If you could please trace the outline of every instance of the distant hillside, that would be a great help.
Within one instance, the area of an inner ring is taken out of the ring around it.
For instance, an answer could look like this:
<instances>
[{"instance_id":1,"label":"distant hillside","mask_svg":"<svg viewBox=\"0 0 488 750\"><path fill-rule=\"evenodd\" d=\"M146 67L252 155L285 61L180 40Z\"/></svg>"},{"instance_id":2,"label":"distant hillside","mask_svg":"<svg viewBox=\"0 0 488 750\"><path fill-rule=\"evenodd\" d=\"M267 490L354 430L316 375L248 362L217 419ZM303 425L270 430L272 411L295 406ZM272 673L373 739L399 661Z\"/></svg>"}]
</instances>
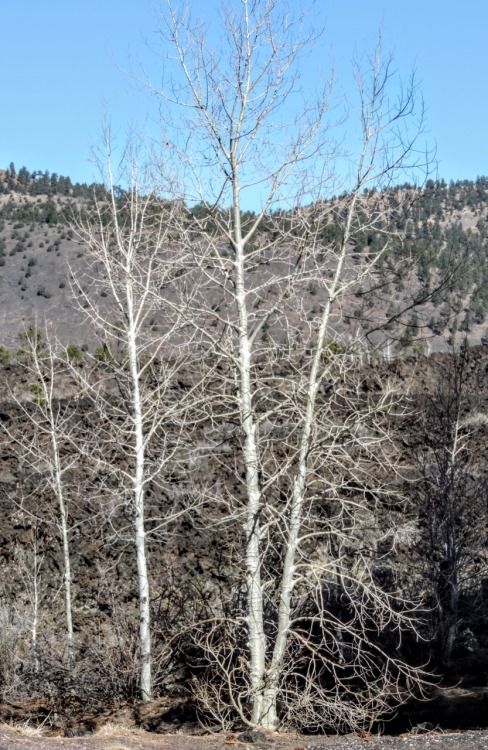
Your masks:
<instances>
[{"instance_id":1,"label":"distant hillside","mask_svg":"<svg viewBox=\"0 0 488 750\"><path fill-rule=\"evenodd\" d=\"M399 192L410 199L393 212L393 228L399 234L384 254L369 288L354 288L338 327L343 334L376 328L379 309L382 319L387 319L386 330L381 339L384 352L390 356L409 349L442 350L467 338L474 344L488 340L488 178L481 177L474 181L428 181L424 190L406 184L391 191L392 203ZM95 206L95 197L104 199L105 191L102 185L72 183L71 178L46 171L30 171L24 167L17 171L12 163L6 170L0 170L0 313L1 329L0 344L7 348L16 347L18 333L30 323L45 324L64 344L73 343L92 351L99 343L76 302L78 273L83 264L84 250L74 226L81 213L89 217ZM365 232L351 249L351 263L356 263L362 254L372 253L383 247L384 239L380 232ZM303 287L303 308L305 316L314 316L324 302L312 283ZM404 300L408 297L421 302L403 313ZM340 230L331 223L329 227L331 236ZM431 289L432 297L424 299L426 287ZM189 210L189 215L203 210L197 206ZM378 335L372 334L372 340L378 343Z\"/></svg>"}]
</instances>

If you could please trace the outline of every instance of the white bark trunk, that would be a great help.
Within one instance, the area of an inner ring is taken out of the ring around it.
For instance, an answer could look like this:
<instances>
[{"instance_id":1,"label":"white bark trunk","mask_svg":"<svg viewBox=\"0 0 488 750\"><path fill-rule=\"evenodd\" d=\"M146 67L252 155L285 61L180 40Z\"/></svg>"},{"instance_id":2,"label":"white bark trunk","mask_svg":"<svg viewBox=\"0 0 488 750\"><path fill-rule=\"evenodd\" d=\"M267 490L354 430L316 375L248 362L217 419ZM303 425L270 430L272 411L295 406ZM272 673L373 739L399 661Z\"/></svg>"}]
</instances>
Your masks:
<instances>
[{"instance_id":1,"label":"white bark trunk","mask_svg":"<svg viewBox=\"0 0 488 750\"><path fill-rule=\"evenodd\" d=\"M140 639L140 679L141 697L144 702L152 701L152 675L151 652L150 613L149 583L148 581L145 542L144 513L142 504L136 512L135 526L136 532L137 565L139 592L139 603L140 625L139 629Z\"/></svg>"},{"instance_id":2,"label":"white bark trunk","mask_svg":"<svg viewBox=\"0 0 488 750\"><path fill-rule=\"evenodd\" d=\"M33 556L34 561L33 570L33 611L31 632L32 646L34 657L34 670L36 674L39 672L39 660L37 652L37 633L39 617L39 587L40 583L39 578L39 567L37 541L37 533L35 530Z\"/></svg>"},{"instance_id":3,"label":"white bark trunk","mask_svg":"<svg viewBox=\"0 0 488 750\"><path fill-rule=\"evenodd\" d=\"M129 365L131 377L135 456L135 470L133 486L134 490L135 526L135 536L139 598L140 680L141 697L144 702L152 701L152 665L151 642L150 596L146 552L146 540L144 502L144 484L145 454L143 420L138 367L136 333L133 327L132 297L130 287L127 292L129 326L128 333Z\"/></svg>"},{"instance_id":4,"label":"white bark trunk","mask_svg":"<svg viewBox=\"0 0 488 750\"><path fill-rule=\"evenodd\" d=\"M261 578L260 513L261 494L259 478L259 462L254 415L251 379L252 344L249 333L246 288L245 249L242 236L238 178L234 172L233 188L235 269L236 273L236 301L239 324L239 398L240 420L244 436L243 456L246 474L247 508L245 520L246 547L245 556L248 601L247 606L247 618L250 656L250 665L251 701L252 705L251 720L253 725L262 725L263 717L263 696L266 649L266 639L264 630L263 599Z\"/></svg>"},{"instance_id":5,"label":"white bark trunk","mask_svg":"<svg viewBox=\"0 0 488 750\"><path fill-rule=\"evenodd\" d=\"M60 515L60 523L63 551L64 577L65 605L67 635L68 657L68 662L71 667L74 659L73 648L73 626L72 615L71 572L69 538L68 517L68 513L65 500L65 494L62 476L62 470L60 459L59 447L57 441L56 426L54 422L54 417L52 413L52 405L49 401L49 406L51 425L51 435L54 465L54 480Z\"/></svg>"},{"instance_id":6,"label":"white bark trunk","mask_svg":"<svg viewBox=\"0 0 488 750\"><path fill-rule=\"evenodd\" d=\"M252 691L252 723L256 725L261 724L263 711L262 704L262 694L264 683L266 642L264 628L261 574L260 533L260 501L261 497L258 474L258 460L255 436L255 427L252 417L252 403L248 373L244 365L241 372L241 416L244 433L244 459L246 470L246 480L248 499L245 530L246 534L246 564L248 603L248 626L250 657L250 676ZM243 342L243 353L247 347L249 342Z\"/></svg>"},{"instance_id":7,"label":"white bark trunk","mask_svg":"<svg viewBox=\"0 0 488 750\"><path fill-rule=\"evenodd\" d=\"M303 422L297 468L293 484L293 495L290 511L288 531L280 589L277 631L270 668L267 677L262 713L262 727L273 729L278 725L277 701L279 690L280 677L282 673L291 621L291 598L295 582L295 562L303 516L303 506L305 497L309 455L310 451L323 353L327 335L333 301L340 287L350 234L356 196L354 196L349 209L344 236L337 260L335 272L329 291L329 296L323 312L308 382L306 408Z\"/></svg>"}]
</instances>

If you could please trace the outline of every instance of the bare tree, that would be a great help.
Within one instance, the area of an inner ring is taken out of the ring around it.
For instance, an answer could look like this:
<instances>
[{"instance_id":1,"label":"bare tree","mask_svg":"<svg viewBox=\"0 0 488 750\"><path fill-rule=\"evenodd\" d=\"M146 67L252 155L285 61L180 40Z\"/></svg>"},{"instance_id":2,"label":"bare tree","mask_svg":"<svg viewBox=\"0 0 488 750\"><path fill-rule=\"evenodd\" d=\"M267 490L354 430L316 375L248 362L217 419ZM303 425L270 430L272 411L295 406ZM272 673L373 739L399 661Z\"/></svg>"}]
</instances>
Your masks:
<instances>
[{"instance_id":1,"label":"bare tree","mask_svg":"<svg viewBox=\"0 0 488 750\"><path fill-rule=\"evenodd\" d=\"M163 477L168 464L175 471L181 458L183 426L189 421L185 416L197 385L182 392L177 383L186 361L186 350L178 339L179 318L167 312L161 317L158 289L171 281L181 261L168 251L171 216L178 207L163 204L147 186L130 153L116 180L112 168L110 138L106 139L106 194L96 199L95 214L77 225L77 230L86 247L86 271L77 278L83 306L102 342L95 367L77 372L93 403L95 416L91 438L84 447L96 471L103 477L104 511L116 534L124 536L125 530L113 519L130 519L136 551L139 608L140 666L140 687L142 701L151 701L153 693L151 632L151 599L147 544L148 535L163 537L176 517L191 507L191 499L183 504L174 499ZM166 497L166 507L148 518L145 506L145 495L156 486Z\"/></svg>"},{"instance_id":2,"label":"bare tree","mask_svg":"<svg viewBox=\"0 0 488 750\"><path fill-rule=\"evenodd\" d=\"M32 544L26 549L19 548L16 552L16 566L25 591L28 608L27 617L31 638L31 645L34 663L34 674L38 673L40 667L38 653L39 625L41 621L41 605L46 594L41 575L44 556L39 553L38 529L38 523L34 520L32 527ZM27 612L23 612L20 617L25 621Z\"/></svg>"},{"instance_id":3,"label":"bare tree","mask_svg":"<svg viewBox=\"0 0 488 750\"><path fill-rule=\"evenodd\" d=\"M56 353L52 345L35 326L31 325L20 335L22 346L19 355L30 381L28 393L20 394L12 392L12 398L22 413L23 421L11 428L7 422L3 428L17 454L24 473L30 480L30 493L23 493L22 509L33 516L33 522L54 524L59 530L63 554L63 578L68 664L73 668L74 656L72 602L72 583L70 545L71 530L69 518L69 506L74 497L76 490L70 474L77 465L79 457L77 446L77 428L71 405L59 397L58 389L66 366ZM55 505L43 513L43 509L28 508L25 501L29 494L39 497L52 495ZM38 598L37 593L38 577L36 560L33 574L34 600L33 644L37 641Z\"/></svg>"},{"instance_id":4,"label":"bare tree","mask_svg":"<svg viewBox=\"0 0 488 750\"><path fill-rule=\"evenodd\" d=\"M382 532L374 508L388 500L395 463L387 414L396 408L388 384L370 388L358 365L358 353L366 349L365 331L358 328L352 344L341 331L344 305L361 283L371 290L376 286L375 267L389 246L391 207L402 195L389 189L407 170L418 165L414 146L422 124L414 81L389 93L394 80L391 59L382 57L380 46L365 64L357 63L359 129L347 135L354 146L346 156L347 170L332 163L336 153L327 116L331 85L306 102L300 80L301 55L317 40L310 17L294 16L276 0L243 0L222 8L219 45L213 47L202 25L169 5L162 34L176 56L177 72L165 61L163 85L147 84L162 101L163 156L159 163L160 190L189 207L172 215L175 244L185 259L180 277L157 295L167 310L177 311L199 337L201 347L222 359L221 379L215 387L211 413L216 429L215 446L234 422L239 450L235 460L245 499L213 484L215 504L225 504L232 547L240 548L244 596L240 605L199 637L213 669L200 691L214 715L236 715L249 725L273 728L300 712L303 725L315 727L324 720L353 727L366 723L411 681L415 672L384 649L377 633L398 629L409 619L408 604L393 592L387 593L375 580L373 549ZM380 251L373 254L356 245L367 229L384 237ZM313 290L319 306L306 308L306 290ZM167 173L180 178L180 189L169 191ZM341 198L330 197L344 173Z\"/></svg>"},{"instance_id":5,"label":"bare tree","mask_svg":"<svg viewBox=\"0 0 488 750\"><path fill-rule=\"evenodd\" d=\"M435 385L433 391L423 396L417 423L419 442L415 451L416 467L421 479L413 486L422 528L426 531L424 541L426 553L423 557L430 595L433 601L434 634L438 643L438 656L444 665L450 662L458 634L461 620L461 598L473 592L486 572L486 562L481 552L485 548L487 535L486 514L486 499L487 477L477 455L477 444L480 432L486 429L487 419L479 400L481 389L479 369L472 366L473 358L468 347L463 347L459 353L450 352L432 363Z\"/></svg>"}]
</instances>

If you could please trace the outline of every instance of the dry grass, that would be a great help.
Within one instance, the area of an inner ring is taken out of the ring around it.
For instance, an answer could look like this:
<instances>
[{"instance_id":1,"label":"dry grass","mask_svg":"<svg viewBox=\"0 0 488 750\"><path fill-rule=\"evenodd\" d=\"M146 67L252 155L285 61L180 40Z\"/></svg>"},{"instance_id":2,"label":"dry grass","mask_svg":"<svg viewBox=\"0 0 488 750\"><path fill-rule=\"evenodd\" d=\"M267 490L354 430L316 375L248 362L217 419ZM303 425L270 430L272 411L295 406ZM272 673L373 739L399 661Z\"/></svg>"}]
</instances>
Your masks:
<instances>
[{"instance_id":1,"label":"dry grass","mask_svg":"<svg viewBox=\"0 0 488 750\"><path fill-rule=\"evenodd\" d=\"M109 738L114 736L130 734L131 735L141 735L147 733L142 729L129 720L121 720L116 722L112 721L108 721L103 724L96 730L95 735L99 737Z\"/></svg>"},{"instance_id":2,"label":"dry grass","mask_svg":"<svg viewBox=\"0 0 488 750\"><path fill-rule=\"evenodd\" d=\"M39 725L34 725L26 720L25 722L18 724L6 724L5 726L23 736L28 737L40 737L44 736L46 732L46 728L44 723Z\"/></svg>"}]
</instances>

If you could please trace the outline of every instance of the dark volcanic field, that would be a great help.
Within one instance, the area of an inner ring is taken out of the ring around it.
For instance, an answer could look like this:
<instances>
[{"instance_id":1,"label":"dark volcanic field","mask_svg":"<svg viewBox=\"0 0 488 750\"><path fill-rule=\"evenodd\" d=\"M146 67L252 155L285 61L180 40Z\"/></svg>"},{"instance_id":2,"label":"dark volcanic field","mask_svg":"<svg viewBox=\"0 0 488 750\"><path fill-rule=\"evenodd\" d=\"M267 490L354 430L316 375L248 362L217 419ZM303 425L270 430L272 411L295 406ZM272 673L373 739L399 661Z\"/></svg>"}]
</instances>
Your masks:
<instances>
[{"instance_id":1,"label":"dark volcanic field","mask_svg":"<svg viewBox=\"0 0 488 750\"><path fill-rule=\"evenodd\" d=\"M15 363L1 367L0 380L0 418L3 428L0 456L0 559L1 651L0 671L3 720L42 723L60 731L85 726L88 717L120 718L120 712L145 729L158 732L195 730L199 727L191 686L199 656L191 636L195 623L212 613L212 602L238 583L241 572L236 569L232 541L220 524L224 509L215 508L214 524L204 523L199 513L182 514L169 530L156 533L148 545L153 599L156 704L137 710L137 585L130 516L117 502L117 476L92 475L87 462L78 462L69 475L70 499L69 509L77 670L75 688L64 666L62 555L55 505L43 486L42 473L34 473L18 454L9 435L18 431L34 440L34 428L20 405L32 403L29 375L23 365ZM475 536L465 536L465 563L461 574L457 637L448 663L442 663L437 648L434 585L439 572L439 550L429 547L428 496L413 479L419 448L439 431L439 422L432 422L432 404L441 405L452 363L458 361L449 354L368 365L364 371L363 388L377 388L378 374L393 381L403 395L404 415L395 422L395 439L401 447L404 479L403 500L379 510L379 525L395 523L396 532L386 537L375 553L386 581L393 577L406 596L424 597L423 641L414 641L406 632L401 646L405 658L430 667L437 685L425 691L430 700L405 705L390 723L377 726L390 733L419 727L419 731L479 727L487 725L488 686L488 593L485 478L488 435L488 347L476 347L464 359L462 417L469 426L469 448L461 468L470 479L462 491L469 494L468 507L460 504L454 527L460 535L477 523ZM147 492L147 517L163 518L168 509L192 503L196 476L217 477L234 493L241 491L235 470L235 437L230 433L218 456L208 455L196 474L181 464L166 475L164 488ZM78 446L96 429L90 401L77 395L77 383L67 372L57 395L74 422ZM429 739L410 736L408 741L423 747L455 747L453 736L429 735ZM38 605L37 637L39 664L33 662L29 646L34 620L34 595ZM194 440L204 440L207 427L200 425ZM464 735L471 741L487 742L485 735ZM361 747L362 740L354 739L340 747ZM313 746L336 747L332 740Z\"/></svg>"}]
</instances>

